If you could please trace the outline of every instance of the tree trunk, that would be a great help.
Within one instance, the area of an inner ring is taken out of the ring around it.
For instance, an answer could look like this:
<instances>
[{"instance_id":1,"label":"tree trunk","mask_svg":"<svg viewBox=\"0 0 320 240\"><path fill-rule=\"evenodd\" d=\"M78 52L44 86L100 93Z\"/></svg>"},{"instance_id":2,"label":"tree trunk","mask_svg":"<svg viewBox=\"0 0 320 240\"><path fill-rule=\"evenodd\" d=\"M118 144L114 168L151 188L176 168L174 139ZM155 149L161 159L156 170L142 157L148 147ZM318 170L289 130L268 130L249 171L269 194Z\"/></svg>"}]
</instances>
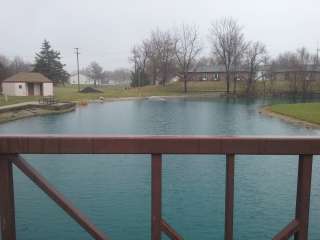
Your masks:
<instances>
[{"instance_id":1,"label":"tree trunk","mask_svg":"<svg viewBox=\"0 0 320 240\"><path fill-rule=\"evenodd\" d=\"M233 83L233 94L236 94L237 78L235 74L234 76Z\"/></svg>"},{"instance_id":2,"label":"tree trunk","mask_svg":"<svg viewBox=\"0 0 320 240\"><path fill-rule=\"evenodd\" d=\"M187 75L188 74L184 73L184 93L187 93Z\"/></svg>"},{"instance_id":3,"label":"tree trunk","mask_svg":"<svg viewBox=\"0 0 320 240\"><path fill-rule=\"evenodd\" d=\"M227 87L227 94L229 94L230 90L230 73L228 72L226 73Z\"/></svg>"}]
</instances>

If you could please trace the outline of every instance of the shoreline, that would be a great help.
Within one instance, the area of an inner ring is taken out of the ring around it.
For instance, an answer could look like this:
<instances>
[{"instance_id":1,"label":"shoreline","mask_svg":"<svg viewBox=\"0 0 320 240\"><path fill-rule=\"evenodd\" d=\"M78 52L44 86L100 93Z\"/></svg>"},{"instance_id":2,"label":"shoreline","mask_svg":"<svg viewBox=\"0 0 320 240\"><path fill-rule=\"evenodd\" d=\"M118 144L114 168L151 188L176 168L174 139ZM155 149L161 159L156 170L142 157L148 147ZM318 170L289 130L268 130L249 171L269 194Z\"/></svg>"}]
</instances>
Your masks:
<instances>
[{"instance_id":1,"label":"shoreline","mask_svg":"<svg viewBox=\"0 0 320 240\"><path fill-rule=\"evenodd\" d=\"M288 123L307 128L319 129L320 128L320 124L313 123L293 117L278 113L274 112L271 109L270 111L270 106L266 106L259 109L259 113L265 116L272 118L274 117L279 119Z\"/></svg>"},{"instance_id":2,"label":"shoreline","mask_svg":"<svg viewBox=\"0 0 320 240\"><path fill-rule=\"evenodd\" d=\"M104 98L104 100L95 99L93 100L85 100L89 103L101 103L105 102L122 101L141 100L148 100L154 98L173 99L182 99L201 98L216 98L224 96L220 93L206 93L204 94L196 94L192 95L188 94L176 95L155 95L147 96L127 97L122 97ZM79 100L74 102L78 104L83 100Z\"/></svg>"},{"instance_id":3,"label":"shoreline","mask_svg":"<svg viewBox=\"0 0 320 240\"><path fill-rule=\"evenodd\" d=\"M10 105L9 105L4 108L0 109L0 124L1 124L17 120L26 118L46 115L61 114L73 111L76 109L76 105L77 104L69 102L71 103L62 103L59 105L42 105L30 103L23 104L18 106L14 104L11 108Z\"/></svg>"},{"instance_id":4,"label":"shoreline","mask_svg":"<svg viewBox=\"0 0 320 240\"><path fill-rule=\"evenodd\" d=\"M0 107L0 124L1 124L21 119L39 116L61 114L73 111L78 107L82 107L80 102L83 101L89 104L94 103L102 103L120 101L145 100L150 100L154 97L161 99L180 99L203 98L214 98L221 97L221 94L216 94L208 93L206 94L184 95L151 96L131 97L105 98L102 100L97 99L93 100L80 100L69 102L61 106L53 105L40 105L33 102L28 102L17 104L7 105Z\"/></svg>"}]
</instances>

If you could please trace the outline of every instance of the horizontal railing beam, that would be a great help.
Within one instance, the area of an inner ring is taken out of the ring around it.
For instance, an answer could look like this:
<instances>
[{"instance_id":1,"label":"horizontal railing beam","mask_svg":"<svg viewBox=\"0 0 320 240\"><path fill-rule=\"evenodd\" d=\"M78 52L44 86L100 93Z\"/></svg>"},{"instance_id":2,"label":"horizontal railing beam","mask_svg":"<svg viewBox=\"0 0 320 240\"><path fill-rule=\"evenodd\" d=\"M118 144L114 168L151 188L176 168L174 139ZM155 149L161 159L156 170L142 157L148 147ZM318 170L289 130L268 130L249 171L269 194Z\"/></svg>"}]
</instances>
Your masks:
<instances>
[{"instance_id":1,"label":"horizontal railing beam","mask_svg":"<svg viewBox=\"0 0 320 240\"><path fill-rule=\"evenodd\" d=\"M0 154L102 154L148 154L152 153L173 154L234 154L267 155L286 155L309 154L317 155L320 154L320 137L249 137L197 136L113 136L95 135L95 136L81 135L0 135Z\"/></svg>"},{"instance_id":2,"label":"horizontal railing beam","mask_svg":"<svg viewBox=\"0 0 320 240\"><path fill-rule=\"evenodd\" d=\"M55 202L71 217L91 235L94 239L99 240L108 240L104 233L97 229L79 210L74 207L72 203L64 198L61 193L60 193L42 176L26 161L22 157L18 156L12 162L28 177L41 189Z\"/></svg>"}]
</instances>

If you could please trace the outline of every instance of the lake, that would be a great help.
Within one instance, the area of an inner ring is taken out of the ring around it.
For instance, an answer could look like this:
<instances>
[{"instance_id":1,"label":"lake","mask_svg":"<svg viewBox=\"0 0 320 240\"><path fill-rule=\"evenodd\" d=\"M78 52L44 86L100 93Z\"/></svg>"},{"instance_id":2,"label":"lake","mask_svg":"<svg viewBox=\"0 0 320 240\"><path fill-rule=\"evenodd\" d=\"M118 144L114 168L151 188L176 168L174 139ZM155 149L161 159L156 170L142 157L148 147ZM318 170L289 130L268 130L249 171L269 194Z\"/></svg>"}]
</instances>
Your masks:
<instances>
[{"instance_id":1,"label":"lake","mask_svg":"<svg viewBox=\"0 0 320 240\"><path fill-rule=\"evenodd\" d=\"M255 101L216 99L173 100L164 101L151 101L145 100L110 102L102 104L92 104L78 108L75 112L24 119L0 125L0 133L117 134L171 135L175 134L194 135L319 135L320 131L296 126L275 118L266 117L259 114L258 109L269 101ZM150 239L150 155L25 155L31 164L37 169L100 228L112 239ZM165 155L163 165L163 217L186 239L223 239L224 229L224 220L225 156L221 155L190 156ZM234 223L235 239L270 239L294 217L297 170L297 156L236 156L235 175L235 212ZM26 240L91 239L87 234L28 179L15 168L14 175L16 210L17 238ZM318 155L314 160L310 216L310 239L319 239L320 235L320 159Z\"/></svg>"}]
</instances>

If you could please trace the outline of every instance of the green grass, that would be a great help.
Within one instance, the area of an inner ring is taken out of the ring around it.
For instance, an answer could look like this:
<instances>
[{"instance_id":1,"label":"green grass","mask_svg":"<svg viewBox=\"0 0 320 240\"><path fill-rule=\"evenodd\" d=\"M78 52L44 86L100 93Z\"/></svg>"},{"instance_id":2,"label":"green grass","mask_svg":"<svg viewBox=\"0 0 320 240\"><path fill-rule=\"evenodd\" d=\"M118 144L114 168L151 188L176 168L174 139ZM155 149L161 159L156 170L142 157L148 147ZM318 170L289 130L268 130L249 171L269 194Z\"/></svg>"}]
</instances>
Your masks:
<instances>
[{"instance_id":1,"label":"green grass","mask_svg":"<svg viewBox=\"0 0 320 240\"><path fill-rule=\"evenodd\" d=\"M79 93L76 86L70 86L72 85L64 86L54 87L54 94L59 101L82 101L95 100L102 96L106 98L140 97L155 96L176 96L183 95L183 82L176 82L165 86L148 86L137 88L127 88L119 86L98 88L104 92L100 93ZM223 81L203 81L199 82L191 81L188 84L188 95L208 93L216 91L226 91L226 83ZM262 81L255 84L255 89L257 96L261 96L265 93L267 94L281 92L285 92L289 91L289 83L285 81L273 82L275 83L267 82L265 87ZM30 101L37 101L40 97L8 97L8 101L6 102L3 96L0 96L0 106ZM245 82L237 82L237 93L240 95L245 92ZM320 91L320 81L312 83L312 91ZM233 87L231 82L230 90L232 91Z\"/></svg>"},{"instance_id":2,"label":"green grass","mask_svg":"<svg viewBox=\"0 0 320 240\"><path fill-rule=\"evenodd\" d=\"M274 105L269 108L272 112L278 113L283 115L306 121L311 123L320 124L320 103L300 103L298 104L280 104Z\"/></svg>"},{"instance_id":3,"label":"green grass","mask_svg":"<svg viewBox=\"0 0 320 240\"><path fill-rule=\"evenodd\" d=\"M179 82L169 84L166 86L146 86L138 88L127 88L119 86L98 88L100 90L104 93L79 93L76 86L59 87L55 87L55 96L60 100L69 101L92 100L97 99L101 96L108 98L115 98L136 97L159 96L178 96L184 94L183 89L183 83ZM221 91L225 90L225 84L222 82L188 82L188 95L200 94L206 92L217 91Z\"/></svg>"},{"instance_id":4,"label":"green grass","mask_svg":"<svg viewBox=\"0 0 320 240\"><path fill-rule=\"evenodd\" d=\"M6 101L4 96L0 96L0 106L15 104L20 103L33 101L37 101L38 99L38 97L23 97L9 96L7 97L7 101Z\"/></svg>"}]
</instances>

